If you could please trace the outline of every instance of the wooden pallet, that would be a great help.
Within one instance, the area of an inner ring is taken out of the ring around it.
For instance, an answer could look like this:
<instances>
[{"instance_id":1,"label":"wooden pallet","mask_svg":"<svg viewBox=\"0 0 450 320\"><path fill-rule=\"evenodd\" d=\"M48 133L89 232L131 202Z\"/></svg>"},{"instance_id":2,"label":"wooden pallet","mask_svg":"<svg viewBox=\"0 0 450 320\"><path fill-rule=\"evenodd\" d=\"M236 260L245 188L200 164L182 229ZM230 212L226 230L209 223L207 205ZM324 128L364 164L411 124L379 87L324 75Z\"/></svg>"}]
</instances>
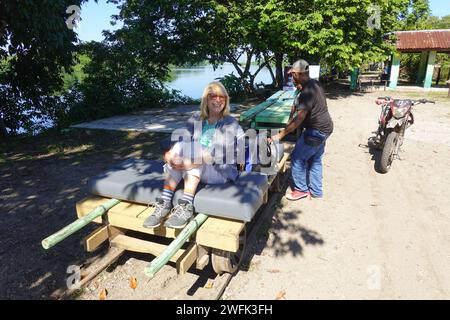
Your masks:
<instances>
[{"instance_id":1,"label":"wooden pallet","mask_svg":"<svg viewBox=\"0 0 450 320\"><path fill-rule=\"evenodd\" d=\"M128 202L122 202L109 210L103 217L103 222L98 218L93 222L101 223L124 230L130 230L163 237L168 238L175 238L183 230L179 229L166 228L162 225L156 228L145 228L142 226L145 219L153 213L155 208L140 204ZM237 252L239 236L246 222L230 219L210 216L202 225L196 233L195 238L190 240L200 245L225 250L232 252ZM90 196L78 202L76 206L78 217L82 217L101 204L110 198L95 196ZM108 239L106 231L95 233L95 239L102 239L104 242ZM95 240L97 247L102 243L98 240ZM91 245L86 245L86 248L95 248ZM85 241L93 241L91 238Z\"/></svg>"}]
</instances>

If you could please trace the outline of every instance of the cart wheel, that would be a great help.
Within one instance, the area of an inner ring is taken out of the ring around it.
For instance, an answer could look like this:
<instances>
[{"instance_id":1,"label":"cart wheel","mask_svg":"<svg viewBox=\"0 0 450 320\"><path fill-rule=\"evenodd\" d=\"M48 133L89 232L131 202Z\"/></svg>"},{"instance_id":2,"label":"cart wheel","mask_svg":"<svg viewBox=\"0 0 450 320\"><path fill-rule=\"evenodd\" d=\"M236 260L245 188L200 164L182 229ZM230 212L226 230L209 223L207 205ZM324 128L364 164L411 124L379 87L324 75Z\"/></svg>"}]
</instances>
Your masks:
<instances>
[{"instance_id":1,"label":"cart wheel","mask_svg":"<svg viewBox=\"0 0 450 320\"><path fill-rule=\"evenodd\" d=\"M223 250L217 249L212 249L211 259L213 268L216 273L219 274L226 272L230 273L234 273L238 268L242 261L244 254L246 246L246 228L245 225L239 237L239 247L237 252L231 252Z\"/></svg>"}]
</instances>

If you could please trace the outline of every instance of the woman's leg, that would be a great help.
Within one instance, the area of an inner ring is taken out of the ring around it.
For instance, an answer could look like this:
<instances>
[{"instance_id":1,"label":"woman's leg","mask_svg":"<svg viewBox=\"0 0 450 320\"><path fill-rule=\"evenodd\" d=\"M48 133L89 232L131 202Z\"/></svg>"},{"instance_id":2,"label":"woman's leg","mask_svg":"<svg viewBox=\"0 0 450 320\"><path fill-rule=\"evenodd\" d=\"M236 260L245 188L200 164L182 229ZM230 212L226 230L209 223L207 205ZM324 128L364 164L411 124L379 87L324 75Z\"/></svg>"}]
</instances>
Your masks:
<instances>
[{"instance_id":1,"label":"woman's leg","mask_svg":"<svg viewBox=\"0 0 450 320\"><path fill-rule=\"evenodd\" d=\"M165 181L161 197L164 202L169 203L171 203L175 190L179 182L171 176L168 176Z\"/></svg>"},{"instance_id":2,"label":"woman's leg","mask_svg":"<svg viewBox=\"0 0 450 320\"><path fill-rule=\"evenodd\" d=\"M184 200L191 204L193 203L194 196L197 188L200 181L200 177L189 173L188 171L184 179L184 187L182 200Z\"/></svg>"},{"instance_id":3,"label":"woman's leg","mask_svg":"<svg viewBox=\"0 0 450 320\"><path fill-rule=\"evenodd\" d=\"M164 170L167 174L167 178L165 180L163 189L161 197L163 201L167 204L172 202L172 199L176 188L183 176L184 172L180 170L174 169L169 165L165 163Z\"/></svg>"},{"instance_id":4,"label":"woman's leg","mask_svg":"<svg viewBox=\"0 0 450 320\"><path fill-rule=\"evenodd\" d=\"M176 187L180 181L182 177L183 172L176 170L172 168L166 164L164 168L167 175L164 185L161 197L156 199L154 212L148 217L144 220L143 226L147 228L155 228L159 226L161 222L170 212L172 208L172 200L174 193Z\"/></svg>"},{"instance_id":5,"label":"woman's leg","mask_svg":"<svg viewBox=\"0 0 450 320\"><path fill-rule=\"evenodd\" d=\"M167 227L179 229L184 228L192 217L194 213L193 199L198 185L200 181L201 173L201 168L198 168L187 171L184 177L184 191L182 199L178 200L178 205L175 207L173 212L164 225Z\"/></svg>"}]
</instances>

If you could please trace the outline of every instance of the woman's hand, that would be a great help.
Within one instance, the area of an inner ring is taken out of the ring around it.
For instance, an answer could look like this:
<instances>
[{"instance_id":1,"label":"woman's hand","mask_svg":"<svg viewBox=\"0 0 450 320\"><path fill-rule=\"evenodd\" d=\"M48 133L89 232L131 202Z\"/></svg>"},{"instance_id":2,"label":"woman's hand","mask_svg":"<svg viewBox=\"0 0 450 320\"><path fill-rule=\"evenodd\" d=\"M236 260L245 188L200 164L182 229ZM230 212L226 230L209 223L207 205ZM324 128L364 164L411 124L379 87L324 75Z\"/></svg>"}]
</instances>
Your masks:
<instances>
[{"instance_id":1,"label":"woman's hand","mask_svg":"<svg viewBox=\"0 0 450 320\"><path fill-rule=\"evenodd\" d=\"M173 154L171 157L170 161L169 163L172 168L179 170L185 170L185 168L184 159L178 155L177 154Z\"/></svg>"},{"instance_id":2,"label":"woman's hand","mask_svg":"<svg viewBox=\"0 0 450 320\"><path fill-rule=\"evenodd\" d=\"M164 162L170 164L172 155L170 150L166 152L165 152L163 156L163 158Z\"/></svg>"},{"instance_id":3,"label":"woman's hand","mask_svg":"<svg viewBox=\"0 0 450 320\"><path fill-rule=\"evenodd\" d=\"M168 164L173 168L179 170L184 170L183 159L179 156L177 154L173 154L170 150L166 152L163 157L164 161Z\"/></svg>"}]
</instances>

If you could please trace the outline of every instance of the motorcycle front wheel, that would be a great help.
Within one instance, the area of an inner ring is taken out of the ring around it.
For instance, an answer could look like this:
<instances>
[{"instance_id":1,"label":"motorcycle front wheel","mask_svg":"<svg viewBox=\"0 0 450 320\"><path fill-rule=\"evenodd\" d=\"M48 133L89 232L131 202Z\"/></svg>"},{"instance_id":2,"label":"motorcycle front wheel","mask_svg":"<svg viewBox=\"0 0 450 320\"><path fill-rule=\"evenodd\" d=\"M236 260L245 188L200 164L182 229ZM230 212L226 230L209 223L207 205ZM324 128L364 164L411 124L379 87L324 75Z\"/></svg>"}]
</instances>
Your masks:
<instances>
[{"instance_id":1,"label":"motorcycle front wheel","mask_svg":"<svg viewBox=\"0 0 450 320\"><path fill-rule=\"evenodd\" d=\"M391 131L387 136L385 142L382 152L380 162L380 168L379 168L381 173L387 173L389 170L391 166L394 159L394 153L396 149L396 145L398 141L399 134L395 131Z\"/></svg>"}]
</instances>

